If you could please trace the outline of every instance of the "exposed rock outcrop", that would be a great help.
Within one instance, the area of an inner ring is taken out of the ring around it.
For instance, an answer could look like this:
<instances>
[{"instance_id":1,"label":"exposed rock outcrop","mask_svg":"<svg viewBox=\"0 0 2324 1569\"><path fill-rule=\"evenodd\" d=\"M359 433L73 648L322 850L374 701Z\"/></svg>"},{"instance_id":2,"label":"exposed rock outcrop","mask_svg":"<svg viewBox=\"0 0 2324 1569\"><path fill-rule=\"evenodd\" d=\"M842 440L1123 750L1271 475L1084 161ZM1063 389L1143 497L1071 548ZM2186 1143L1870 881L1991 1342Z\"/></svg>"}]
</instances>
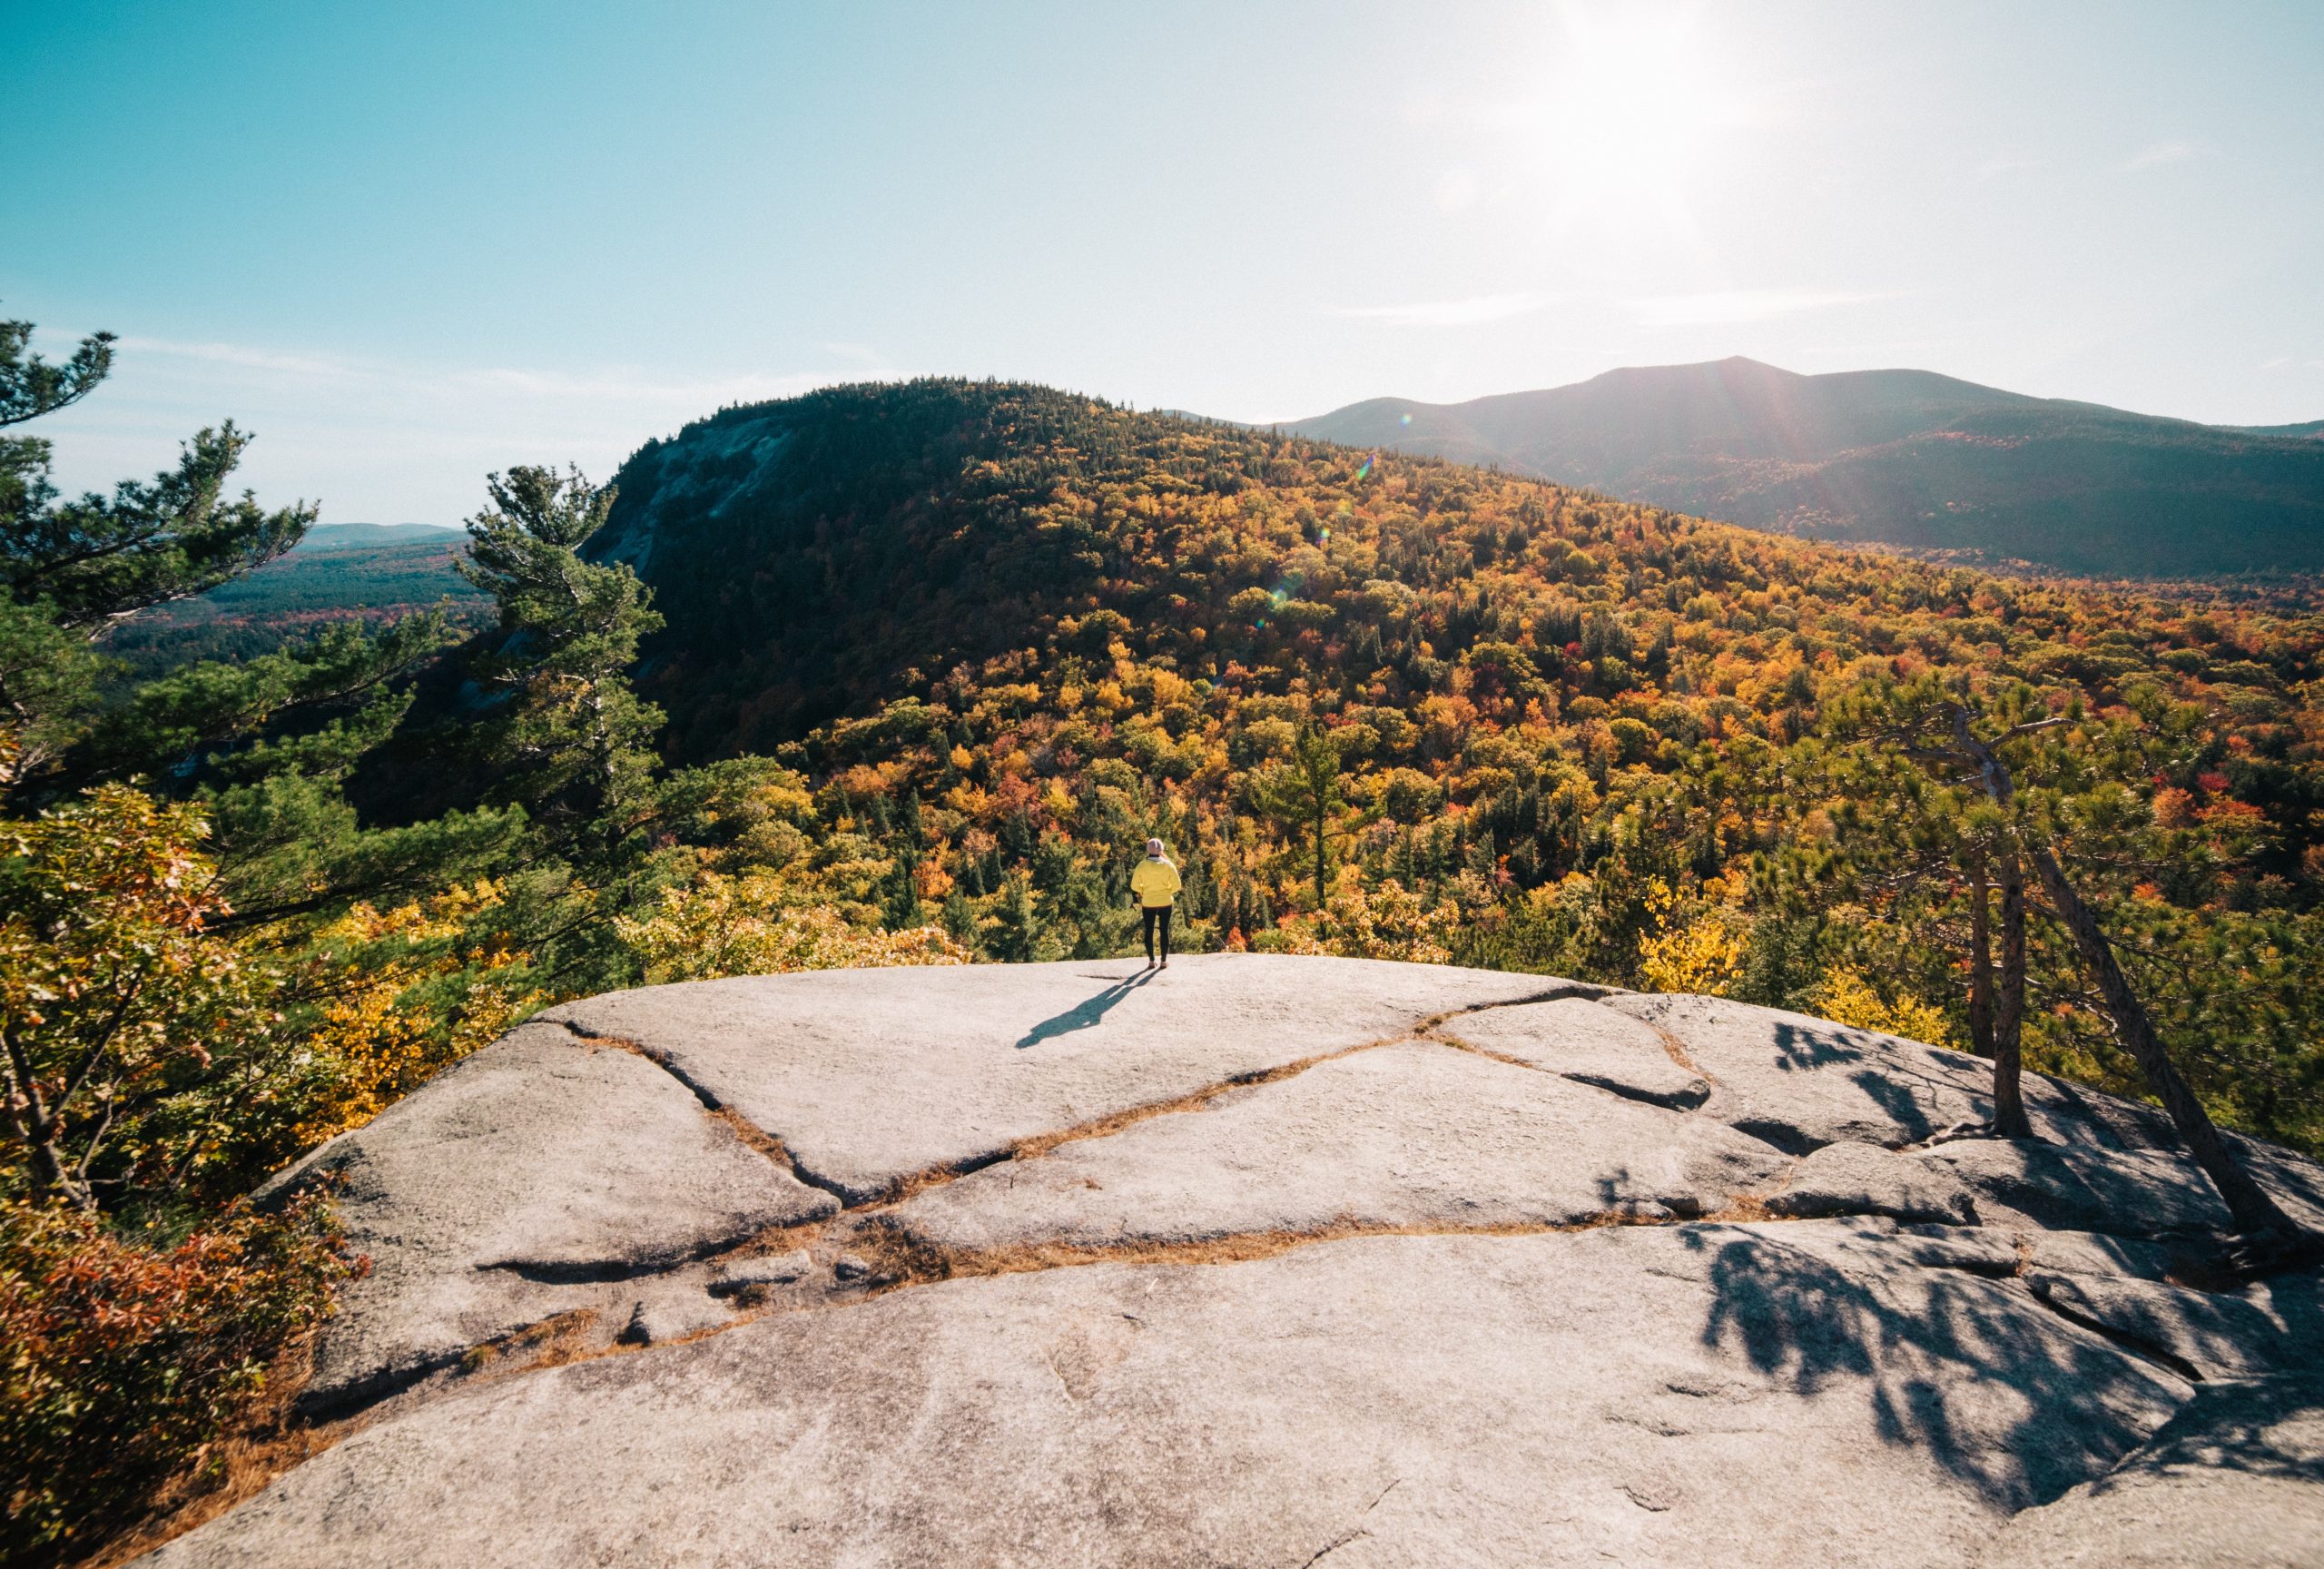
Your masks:
<instances>
[{"instance_id":1,"label":"exposed rock outcrop","mask_svg":"<svg viewBox=\"0 0 2324 1569\"><path fill-rule=\"evenodd\" d=\"M2214 1240L2201 1188L2140 1108L2043 1080L2028 1094L2043 1142L1931 1139L1984 1114L1984 1064L1952 1052L1717 999L1640 997L1534 977L1349 961L1218 955L1147 972L1128 962L818 973L652 989L556 1008L276 1180L277 1193L334 1174L348 1228L376 1262L322 1337L310 1403L346 1420L342 1440L146 1560L157 1565L1045 1564L2035 1564L2082 1540L2120 1542L2124 1562L2282 1562L2324 1497L2306 1373L2324 1354L2324 1296L2313 1272L2215 1292L2171 1275ZM2303 1211L2321 1189L2310 1163L2264 1151L2262 1180Z\"/></svg>"}]
</instances>

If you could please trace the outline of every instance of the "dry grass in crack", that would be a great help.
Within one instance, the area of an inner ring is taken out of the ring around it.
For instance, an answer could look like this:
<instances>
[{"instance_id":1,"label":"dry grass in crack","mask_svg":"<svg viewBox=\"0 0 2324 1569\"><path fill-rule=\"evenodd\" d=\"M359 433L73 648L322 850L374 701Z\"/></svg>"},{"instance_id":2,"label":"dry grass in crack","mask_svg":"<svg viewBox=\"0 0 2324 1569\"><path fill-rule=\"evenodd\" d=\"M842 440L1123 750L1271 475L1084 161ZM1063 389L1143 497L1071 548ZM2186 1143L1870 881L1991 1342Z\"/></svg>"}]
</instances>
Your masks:
<instances>
[{"instance_id":1,"label":"dry grass in crack","mask_svg":"<svg viewBox=\"0 0 2324 1569\"><path fill-rule=\"evenodd\" d=\"M1512 1066L1537 1072L1552 1072L1540 1065L1513 1055L1485 1047L1439 1029L1432 1031L1421 1038L1433 1043L1445 1046Z\"/></svg>"},{"instance_id":2,"label":"dry grass in crack","mask_svg":"<svg viewBox=\"0 0 2324 1569\"><path fill-rule=\"evenodd\" d=\"M1323 1063L1424 1038L1418 1031L1388 1036L1227 1079L1179 1097L1120 1110L1092 1121L1018 1140L997 1160L940 1169L906 1179L892 1186L879 1201L884 1207L1000 1161L1037 1159L1068 1143L1112 1136L1135 1124L1157 1117L1207 1110L1216 1100L1233 1091L1256 1088L1294 1078ZM1432 1027L1426 1021L1417 1030Z\"/></svg>"},{"instance_id":3,"label":"dry grass in crack","mask_svg":"<svg viewBox=\"0 0 2324 1569\"><path fill-rule=\"evenodd\" d=\"M1717 1080L1694 1061L1687 1051L1683 1043L1672 1031L1651 1021L1644 1021L1659 1038L1667 1054L1675 1064L1686 1071L1701 1079L1707 1084L1716 1086Z\"/></svg>"},{"instance_id":4,"label":"dry grass in crack","mask_svg":"<svg viewBox=\"0 0 2324 1569\"><path fill-rule=\"evenodd\" d=\"M1141 1240L1112 1244L1030 1243L988 1248L949 1248L920 1239L884 1217L869 1218L853 1239L854 1250L874 1265L875 1292L946 1280L1036 1272L1110 1263L1193 1266L1253 1262L1321 1243L1384 1237L1447 1238L1567 1235L1620 1228L1666 1228L1708 1220L1776 1218L1736 1209L1712 1217L1654 1216L1624 1207L1566 1223L1509 1222L1467 1227L1367 1222L1348 1219L1310 1229L1237 1233L1181 1241Z\"/></svg>"},{"instance_id":5,"label":"dry grass in crack","mask_svg":"<svg viewBox=\"0 0 2324 1569\"><path fill-rule=\"evenodd\" d=\"M585 1308L561 1313L469 1348L458 1364L463 1376L490 1378L532 1371L581 1358L595 1347L599 1314L596 1308Z\"/></svg>"},{"instance_id":6,"label":"dry grass in crack","mask_svg":"<svg viewBox=\"0 0 2324 1569\"><path fill-rule=\"evenodd\" d=\"M1726 1205L1718 1210L1707 1212L1697 1219L1703 1222L1740 1224L1797 1219L1801 1218L1777 1213L1770 1209L1768 1198L1755 1194L1731 1194Z\"/></svg>"},{"instance_id":7,"label":"dry grass in crack","mask_svg":"<svg viewBox=\"0 0 2324 1569\"><path fill-rule=\"evenodd\" d=\"M789 1173L797 1174L797 1164L781 1140L753 1123L730 1108L712 1109L705 1107L704 1113L713 1120L724 1124L747 1147Z\"/></svg>"},{"instance_id":8,"label":"dry grass in crack","mask_svg":"<svg viewBox=\"0 0 2324 1569\"><path fill-rule=\"evenodd\" d=\"M658 1060L639 1042L626 1038L595 1034L570 1021L559 1021L576 1042L588 1050L613 1050L625 1052L662 1065Z\"/></svg>"},{"instance_id":9,"label":"dry grass in crack","mask_svg":"<svg viewBox=\"0 0 2324 1569\"><path fill-rule=\"evenodd\" d=\"M1236 1090L1257 1087L1297 1076L1321 1062L1397 1042L1384 1040L1306 1058L1275 1068L1234 1078L1180 1097L1120 1111L1085 1124L1022 1140L1010 1147L1007 1159L1035 1159L1068 1143L1108 1137L1139 1122L1161 1116L1206 1110L1216 1098Z\"/></svg>"},{"instance_id":10,"label":"dry grass in crack","mask_svg":"<svg viewBox=\"0 0 2324 1569\"><path fill-rule=\"evenodd\" d=\"M811 1220L789 1225L770 1227L725 1249L705 1256L703 1261L714 1266L763 1257L771 1257L803 1250L812 1250L831 1229L832 1220Z\"/></svg>"}]
</instances>

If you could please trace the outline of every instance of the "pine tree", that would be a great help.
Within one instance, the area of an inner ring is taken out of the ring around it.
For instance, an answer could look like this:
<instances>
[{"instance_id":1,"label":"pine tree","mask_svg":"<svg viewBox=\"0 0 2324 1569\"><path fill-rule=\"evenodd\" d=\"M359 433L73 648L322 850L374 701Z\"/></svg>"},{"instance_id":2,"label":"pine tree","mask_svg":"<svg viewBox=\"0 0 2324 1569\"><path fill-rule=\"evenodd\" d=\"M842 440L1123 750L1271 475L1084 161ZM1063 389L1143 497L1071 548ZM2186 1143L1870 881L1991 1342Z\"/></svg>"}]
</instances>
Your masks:
<instances>
[{"instance_id":1,"label":"pine tree","mask_svg":"<svg viewBox=\"0 0 2324 1569\"><path fill-rule=\"evenodd\" d=\"M637 826L656 760L647 745L664 721L660 710L636 697L627 680L641 639L664 625L635 572L626 565L600 566L582 560L577 548L604 525L615 494L593 488L576 469L561 476L549 468L522 467L487 479L493 506L469 521L470 549L458 570L498 602L501 641L476 665L479 675L508 694L509 708L494 725L490 750L497 766L489 798L523 805L566 835L616 839Z\"/></svg>"},{"instance_id":2,"label":"pine tree","mask_svg":"<svg viewBox=\"0 0 2324 1569\"><path fill-rule=\"evenodd\" d=\"M296 544L317 517L310 503L267 512L246 490L238 499L227 497L224 486L251 438L229 422L200 431L186 444L177 467L148 482L123 481L110 498L94 494L63 502L49 478L53 449L45 439L0 437L0 576L14 604L44 606L56 626L93 637L113 621L153 605L197 595L270 561ZM0 427L18 424L67 406L97 388L112 368L113 336L102 332L84 341L68 362L58 367L25 351L33 324L0 321Z\"/></svg>"},{"instance_id":3,"label":"pine tree","mask_svg":"<svg viewBox=\"0 0 2324 1569\"><path fill-rule=\"evenodd\" d=\"M1341 786L1341 757L1330 736L1319 726L1311 725L1301 733L1289 763L1271 766L1254 776L1250 788L1254 803L1261 812L1306 838L1310 853L1315 907L1320 910L1327 899L1327 868L1332 816L1345 804Z\"/></svg>"}]
</instances>

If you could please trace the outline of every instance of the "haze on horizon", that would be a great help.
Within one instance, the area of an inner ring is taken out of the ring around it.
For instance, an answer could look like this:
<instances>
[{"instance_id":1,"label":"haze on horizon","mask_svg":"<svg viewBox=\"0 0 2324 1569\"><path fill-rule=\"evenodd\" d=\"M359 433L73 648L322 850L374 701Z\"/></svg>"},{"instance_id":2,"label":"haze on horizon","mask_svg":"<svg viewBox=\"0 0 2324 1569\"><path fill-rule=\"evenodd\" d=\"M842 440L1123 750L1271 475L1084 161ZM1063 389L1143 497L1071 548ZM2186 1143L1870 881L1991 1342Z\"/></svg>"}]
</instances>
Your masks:
<instances>
[{"instance_id":1,"label":"haze on horizon","mask_svg":"<svg viewBox=\"0 0 2324 1569\"><path fill-rule=\"evenodd\" d=\"M486 470L571 459L602 479L637 443L721 406L835 381L931 373L992 374L1236 419L1290 419L1380 394L1446 401L1577 380L1614 367L1749 356L1804 372L1910 365L2012 390L2227 424L2324 418L2324 9L2309 5L1455 5L890 6L561 5L6 6L0 21L15 112L0 133L15 188L0 255L0 313L39 321L49 352L99 327L123 334L114 379L85 405L41 421L68 490L153 471L198 427L229 416L260 434L242 475L270 503L320 496L326 521L455 520L478 508Z\"/></svg>"}]
</instances>

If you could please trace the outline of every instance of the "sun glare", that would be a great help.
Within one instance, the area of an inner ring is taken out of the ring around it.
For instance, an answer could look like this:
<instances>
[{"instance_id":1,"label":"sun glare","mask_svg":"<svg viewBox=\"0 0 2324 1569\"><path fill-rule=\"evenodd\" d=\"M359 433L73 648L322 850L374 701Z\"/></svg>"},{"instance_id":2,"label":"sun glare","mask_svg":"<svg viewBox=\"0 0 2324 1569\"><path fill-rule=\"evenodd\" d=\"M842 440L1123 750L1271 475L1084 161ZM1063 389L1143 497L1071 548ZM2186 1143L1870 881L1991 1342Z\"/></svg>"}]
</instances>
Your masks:
<instances>
[{"instance_id":1,"label":"sun glare","mask_svg":"<svg viewBox=\"0 0 2324 1569\"><path fill-rule=\"evenodd\" d=\"M1713 133L1732 113L1705 55L1707 41L1691 14L1574 7L1564 9L1562 37L1551 63L1542 107L1542 153L1562 208L1577 213L1632 219L1649 214L1684 224L1687 184L1709 152Z\"/></svg>"}]
</instances>

